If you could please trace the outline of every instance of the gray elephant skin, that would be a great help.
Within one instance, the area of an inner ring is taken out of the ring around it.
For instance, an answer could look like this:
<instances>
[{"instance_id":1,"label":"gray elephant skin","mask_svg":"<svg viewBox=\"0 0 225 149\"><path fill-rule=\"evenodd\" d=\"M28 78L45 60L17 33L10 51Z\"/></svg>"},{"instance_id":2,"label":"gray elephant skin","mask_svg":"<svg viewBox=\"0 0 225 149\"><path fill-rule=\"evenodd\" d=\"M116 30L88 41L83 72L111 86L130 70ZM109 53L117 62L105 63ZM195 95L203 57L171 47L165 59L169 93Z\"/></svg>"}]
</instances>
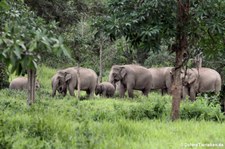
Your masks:
<instances>
[{"instance_id":1,"label":"gray elephant skin","mask_svg":"<svg viewBox=\"0 0 225 149\"><path fill-rule=\"evenodd\" d=\"M169 94L171 94L171 90L172 78L172 74L171 74L173 67L162 67L160 68L151 68L147 69L151 72L152 78L152 89L155 90L161 89L162 93L167 92Z\"/></svg>"},{"instance_id":2,"label":"gray elephant skin","mask_svg":"<svg viewBox=\"0 0 225 149\"><path fill-rule=\"evenodd\" d=\"M184 78L183 79L183 86L184 84L183 92L183 96L185 99L188 94L190 96L190 100L195 100L196 96L198 93L211 92L219 93L221 89L221 78L220 74L216 71L212 69L208 68L201 68L197 69L195 68L191 68L193 69L188 69Z\"/></svg>"},{"instance_id":3,"label":"gray elephant skin","mask_svg":"<svg viewBox=\"0 0 225 149\"><path fill-rule=\"evenodd\" d=\"M97 96L99 93L100 96L109 97L113 97L113 96L115 92L115 87L109 82L103 82L101 83L96 86L95 93Z\"/></svg>"},{"instance_id":4,"label":"gray elephant skin","mask_svg":"<svg viewBox=\"0 0 225 149\"><path fill-rule=\"evenodd\" d=\"M132 98L133 98L133 90L141 90L145 96L147 96L151 89L152 83L151 85L152 80L152 76L150 72L147 68L144 67L139 65L129 64L131 65L116 65L112 66L109 76L109 82L113 84L115 87L117 82L120 82L120 88L119 93L120 91L120 97L124 97L126 90L128 91L128 96Z\"/></svg>"},{"instance_id":5,"label":"gray elephant skin","mask_svg":"<svg viewBox=\"0 0 225 149\"><path fill-rule=\"evenodd\" d=\"M26 77L20 77L13 79L10 84L9 87L9 89L22 90L27 90L28 88L28 78ZM40 84L37 79L35 82L35 89L38 90L36 89L40 88Z\"/></svg>"},{"instance_id":6,"label":"gray elephant skin","mask_svg":"<svg viewBox=\"0 0 225 149\"><path fill-rule=\"evenodd\" d=\"M78 82L77 67L71 67L61 70L60 70L53 76L52 81L52 96L55 96L57 89L57 91L65 96L67 92L67 88L68 89L71 96L75 96L74 91L76 88L77 90ZM80 77L80 88L82 91L86 91L87 95L89 96L93 96L95 92L95 90L97 83L97 78L98 80L96 73L91 69L79 67Z\"/></svg>"}]
</instances>

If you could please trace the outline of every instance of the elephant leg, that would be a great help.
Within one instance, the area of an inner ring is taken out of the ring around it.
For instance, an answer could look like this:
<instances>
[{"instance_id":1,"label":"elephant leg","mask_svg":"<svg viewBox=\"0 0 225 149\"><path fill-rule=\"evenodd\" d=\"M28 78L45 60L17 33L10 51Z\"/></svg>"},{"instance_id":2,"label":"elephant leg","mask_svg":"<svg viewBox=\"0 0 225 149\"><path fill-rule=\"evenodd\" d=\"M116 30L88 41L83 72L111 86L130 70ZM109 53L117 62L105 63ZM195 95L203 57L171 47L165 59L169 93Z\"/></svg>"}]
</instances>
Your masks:
<instances>
[{"instance_id":1,"label":"elephant leg","mask_svg":"<svg viewBox=\"0 0 225 149\"><path fill-rule=\"evenodd\" d=\"M94 95L94 90L92 91L93 90L89 90L89 97L93 97Z\"/></svg>"},{"instance_id":2,"label":"elephant leg","mask_svg":"<svg viewBox=\"0 0 225 149\"><path fill-rule=\"evenodd\" d=\"M192 86L190 89L190 100L193 101L196 99L196 92Z\"/></svg>"},{"instance_id":3,"label":"elephant leg","mask_svg":"<svg viewBox=\"0 0 225 149\"><path fill-rule=\"evenodd\" d=\"M161 91L161 93L162 97L165 93L169 92L167 90L167 88L162 88Z\"/></svg>"},{"instance_id":4,"label":"elephant leg","mask_svg":"<svg viewBox=\"0 0 225 149\"><path fill-rule=\"evenodd\" d=\"M144 96L148 96L148 95L150 91L150 89L146 89L142 90L142 92Z\"/></svg>"},{"instance_id":5,"label":"elephant leg","mask_svg":"<svg viewBox=\"0 0 225 149\"><path fill-rule=\"evenodd\" d=\"M120 84L120 88L119 92L120 98L124 98L126 90L126 87L124 85Z\"/></svg>"},{"instance_id":6,"label":"elephant leg","mask_svg":"<svg viewBox=\"0 0 225 149\"><path fill-rule=\"evenodd\" d=\"M86 93L87 97L90 97L91 91L90 93L90 89L86 90ZM101 96L101 93L100 94Z\"/></svg>"},{"instance_id":7,"label":"elephant leg","mask_svg":"<svg viewBox=\"0 0 225 149\"><path fill-rule=\"evenodd\" d=\"M185 86L183 86L182 91L182 99L184 99L184 101L189 94L188 89L189 91L189 88Z\"/></svg>"},{"instance_id":8,"label":"elephant leg","mask_svg":"<svg viewBox=\"0 0 225 149\"><path fill-rule=\"evenodd\" d=\"M133 98L134 94L133 96L133 87L130 85L128 85L127 88L128 92L128 96L131 98Z\"/></svg>"}]
</instances>

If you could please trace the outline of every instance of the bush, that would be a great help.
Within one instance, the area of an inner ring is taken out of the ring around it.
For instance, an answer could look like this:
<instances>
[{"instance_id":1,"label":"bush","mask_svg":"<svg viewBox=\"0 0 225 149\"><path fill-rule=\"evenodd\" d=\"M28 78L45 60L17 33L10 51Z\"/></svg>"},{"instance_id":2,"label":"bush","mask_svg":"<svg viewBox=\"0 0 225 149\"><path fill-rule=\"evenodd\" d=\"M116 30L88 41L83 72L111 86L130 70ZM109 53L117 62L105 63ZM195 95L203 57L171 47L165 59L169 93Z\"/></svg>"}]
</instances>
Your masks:
<instances>
[{"instance_id":1,"label":"bush","mask_svg":"<svg viewBox=\"0 0 225 149\"><path fill-rule=\"evenodd\" d=\"M181 111L180 113L181 119L188 119L205 120L222 121L224 121L225 119L223 118L225 118L222 112L221 113L221 108L219 102L218 103L218 98L215 98L215 96L208 100L201 96L196 98L198 99L194 102L188 101L184 101L181 105Z\"/></svg>"}]
</instances>

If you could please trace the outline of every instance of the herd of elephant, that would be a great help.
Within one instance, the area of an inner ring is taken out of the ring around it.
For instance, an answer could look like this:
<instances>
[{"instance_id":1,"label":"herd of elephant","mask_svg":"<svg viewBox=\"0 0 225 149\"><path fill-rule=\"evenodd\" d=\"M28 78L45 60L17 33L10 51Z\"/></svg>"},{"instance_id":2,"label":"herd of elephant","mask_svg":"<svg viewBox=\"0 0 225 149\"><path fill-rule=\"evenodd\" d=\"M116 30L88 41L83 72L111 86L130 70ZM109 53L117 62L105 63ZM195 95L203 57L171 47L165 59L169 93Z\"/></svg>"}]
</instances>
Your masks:
<instances>
[{"instance_id":1,"label":"herd of elephant","mask_svg":"<svg viewBox=\"0 0 225 149\"><path fill-rule=\"evenodd\" d=\"M92 69L84 68L80 67L79 71L80 75L80 89L86 92L88 96L94 96L94 94L107 97L113 97L116 90L118 90L120 97L124 97L127 90L128 96L132 98L134 96L133 91L136 90L142 91L143 95L147 96L151 90L157 90L161 89L162 93L165 92L171 95L172 77L172 71L175 71L173 67L150 68L146 68L142 66L133 64L128 65L113 65L110 72L109 77L109 81L107 82L98 83L98 77L96 73ZM187 96L189 96L191 100L195 100L197 94L204 92L212 92L219 93L221 89L221 78L220 74L216 71L212 69L208 68L191 68L181 72L182 82L183 82L182 95L184 99ZM78 83L78 71L77 67L71 67L61 70L57 71L55 75L52 78L52 96L56 96L56 91L61 94L65 96L68 89L71 96L74 96L74 90L77 89ZM20 77L13 80L10 84L10 89L27 89L27 78L23 77ZM40 86L38 81L36 81L36 88L39 88Z\"/></svg>"}]
</instances>

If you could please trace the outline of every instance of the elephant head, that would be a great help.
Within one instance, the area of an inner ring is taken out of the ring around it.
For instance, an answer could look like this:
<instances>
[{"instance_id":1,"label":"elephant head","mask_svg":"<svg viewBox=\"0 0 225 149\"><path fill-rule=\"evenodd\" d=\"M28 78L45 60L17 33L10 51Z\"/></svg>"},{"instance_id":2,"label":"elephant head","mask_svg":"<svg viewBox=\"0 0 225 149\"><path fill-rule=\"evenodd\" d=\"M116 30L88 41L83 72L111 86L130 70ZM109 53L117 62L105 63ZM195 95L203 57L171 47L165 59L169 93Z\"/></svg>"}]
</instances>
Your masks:
<instances>
[{"instance_id":1,"label":"elephant head","mask_svg":"<svg viewBox=\"0 0 225 149\"><path fill-rule=\"evenodd\" d=\"M183 85L186 86L190 85L197 81L198 77L198 75L193 69L188 69L186 72L182 72L185 74L181 76L183 76Z\"/></svg>"},{"instance_id":2,"label":"elephant head","mask_svg":"<svg viewBox=\"0 0 225 149\"><path fill-rule=\"evenodd\" d=\"M115 88L117 82L121 81L122 79L126 77L127 73L127 72L126 68L122 66L114 65L111 70L109 78L109 82L113 84Z\"/></svg>"},{"instance_id":3,"label":"elephant head","mask_svg":"<svg viewBox=\"0 0 225 149\"><path fill-rule=\"evenodd\" d=\"M104 85L100 84L99 83L96 87L95 92L96 95L100 94L101 95L105 89Z\"/></svg>"},{"instance_id":4,"label":"elephant head","mask_svg":"<svg viewBox=\"0 0 225 149\"><path fill-rule=\"evenodd\" d=\"M65 96L67 92L67 82L71 79L72 75L63 71L58 71L56 75L53 77L52 82L53 93L52 94L54 97L56 90L61 94L63 94L63 96Z\"/></svg>"}]
</instances>

